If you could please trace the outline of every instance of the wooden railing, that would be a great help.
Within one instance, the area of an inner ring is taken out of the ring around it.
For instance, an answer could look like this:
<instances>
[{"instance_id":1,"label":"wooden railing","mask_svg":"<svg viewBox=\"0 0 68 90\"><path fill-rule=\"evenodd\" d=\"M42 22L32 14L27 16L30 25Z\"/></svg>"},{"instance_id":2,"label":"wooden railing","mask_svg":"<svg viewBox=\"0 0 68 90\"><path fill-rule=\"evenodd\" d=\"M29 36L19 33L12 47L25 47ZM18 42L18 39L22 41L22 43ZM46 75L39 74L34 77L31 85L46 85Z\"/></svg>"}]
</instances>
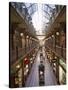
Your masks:
<instances>
[{"instance_id":1,"label":"wooden railing","mask_svg":"<svg viewBox=\"0 0 68 90\"><path fill-rule=\"evenodd\" d=\"M62 48L61 46L57 46L56 44L56 47L53 47L53 46L49 44L49 46L47 43L46 47L48 47L53 51L59 56L63 58L65 61L66 63L66 48Z\"/></svg>"},{"instance_id":2,"label":"wooden railing","mask_svg":"<svg viewBox=\"0 0 68 90\"><path fill-rule=\"evenodd\" d=\"M25 48L19 48L17 53L15 50L10 50L10 63L12 64L20 58L22 57L30 51L35 47L37 46L32 45L30 48L29 46ZM16 55L18 52L18 56Z\"/></svg>"}]
</instances>

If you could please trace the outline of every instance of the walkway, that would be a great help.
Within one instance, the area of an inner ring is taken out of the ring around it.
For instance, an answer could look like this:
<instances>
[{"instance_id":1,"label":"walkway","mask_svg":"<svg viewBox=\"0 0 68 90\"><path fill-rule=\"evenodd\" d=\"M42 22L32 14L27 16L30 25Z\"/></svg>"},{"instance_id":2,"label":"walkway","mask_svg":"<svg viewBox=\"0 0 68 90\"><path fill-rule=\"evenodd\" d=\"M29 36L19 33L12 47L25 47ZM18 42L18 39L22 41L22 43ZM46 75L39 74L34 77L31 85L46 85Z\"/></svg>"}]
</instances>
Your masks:
<instances>
[{"instance_id":1,"label":"walkway","mask_svg":"<svg viewBox=\"0 0 68 90\"><path fill-rule=\"evenodd\" d=\"M33 68L32 66L31 72L26 82L26 87L31 87L36 86L34 87L39 86L39 82L38 71L38 67L40 63L40 56L39 58L40 54L40 50L37 55L35 63L33 64ZM45 86L46 86L50 85L48 86L53 85L57 85L56 79L54 74L52 70L52 68L49 63L43 50L43 54L45 58L44 65L45 63Z\"/></svg>"}]
</instances>

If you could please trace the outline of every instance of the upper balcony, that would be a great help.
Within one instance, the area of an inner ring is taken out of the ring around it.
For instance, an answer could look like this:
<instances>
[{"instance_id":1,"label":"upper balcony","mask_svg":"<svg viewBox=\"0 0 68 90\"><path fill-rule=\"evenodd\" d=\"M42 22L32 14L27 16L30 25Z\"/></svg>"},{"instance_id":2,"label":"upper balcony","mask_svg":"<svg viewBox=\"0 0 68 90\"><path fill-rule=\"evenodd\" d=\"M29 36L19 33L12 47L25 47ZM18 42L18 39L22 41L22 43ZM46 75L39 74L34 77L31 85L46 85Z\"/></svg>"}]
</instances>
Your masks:
<instances>
[{"instance_id":1,"label":"upper balcony","mask_svg":"<svg viewBox=\"0 0 68 90\"><path fill-rule=\"evenodd\" d=\"M46 33L46 37L44 38L47 38L60 29L60 28L63 29L63 23L65 26L66 20L66 7L61 5L59 6L56 5L56 8L53 10L52 15L48 24L47 30L45 27Z\"/></svg>"},{"instance_id":2,"label":"upper balcony","mask_svg":"<svg viewBox=\"0 0 68 90\"><path fill-rule=\"evenodd\" d=\"M32 19L28 12L28 10L25 5L24 3L19 3L15 2L17 3L13 2L12 1L10 11L11 15L10 18L10 22L14 24L17 24L18 27L20 32L24 32L23 31L28 33L30 35L34 37L36 36L35 30L32 23Z\"/></svg>"}]
</instances>

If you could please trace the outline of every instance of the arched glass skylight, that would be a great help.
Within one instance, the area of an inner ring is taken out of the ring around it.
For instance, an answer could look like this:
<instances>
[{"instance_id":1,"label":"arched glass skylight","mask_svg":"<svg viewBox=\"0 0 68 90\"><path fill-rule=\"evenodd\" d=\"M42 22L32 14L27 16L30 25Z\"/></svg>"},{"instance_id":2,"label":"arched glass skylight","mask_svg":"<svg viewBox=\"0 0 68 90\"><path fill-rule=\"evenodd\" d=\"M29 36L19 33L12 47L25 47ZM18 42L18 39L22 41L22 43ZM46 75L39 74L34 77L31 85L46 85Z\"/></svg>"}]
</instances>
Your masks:
<instances>
[{"instance_id":1,"label":"arched glass skylight","mask_svg":"<svg viewBox=\"0 0 68 90\"><path fill-rule=\"evenodd\" d=\"M14 3L13 4L15 7L19 7L17 8L21 11L20 12L24 13L24 14L26 18L29 22L30 23L32 23L35 29L37 35L45 35L45 33L49 24L50 24L51 18L52 18L55 11L56 11L55 8L56 8L55 5L46 4L36 3L16 3L18 4ZM15 6L15 4L16 4L16 5Z\"/></svg>"},{"instance_id":2,"label":"arched glass skylight","mask_svg":"<svg viewBox=\"0 0 68 90\"><path fill-rule=\"evenodd\" d=\"M42 35L46 33L45 32L44 27L48 25L49 22L52 15L53 10L55 9L55 5L51 5L43 4L37 4L38 8L38 9L34 14L32 18L32 21L34 26L36 30L36 34Z\"/></svg>"}]
</instances>

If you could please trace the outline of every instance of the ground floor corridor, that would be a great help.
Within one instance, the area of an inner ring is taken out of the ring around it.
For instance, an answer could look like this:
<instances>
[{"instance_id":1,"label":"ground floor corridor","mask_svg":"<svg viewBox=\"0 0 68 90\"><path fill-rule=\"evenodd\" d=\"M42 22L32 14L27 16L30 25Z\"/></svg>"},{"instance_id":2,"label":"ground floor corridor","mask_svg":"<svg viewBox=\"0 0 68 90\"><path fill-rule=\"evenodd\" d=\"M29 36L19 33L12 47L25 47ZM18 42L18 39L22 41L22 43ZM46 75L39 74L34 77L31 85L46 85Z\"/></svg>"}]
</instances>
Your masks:
<instances>
[{"instance_id":1,"label":"ground floor corridor","mask_svg":"<svg viewBox=\"0 0 68 90\"><path fill-rule=\"evenodd\" d=\"M29 75L25 85L27 86L25 87L28 87L39 86L39 74L38 67L40 63L40 51L38 51L36 58L36 59L31 70L31 73ZM48 61L47 56L46 58L46 54L43 49L44 62L45 68L45 75L44 73L45 77L44 78L45 82L45 86L52 85L57 85L56 77L55 77L52 67L51 67L49 62Z\"/></svg>"}]
</instances>

